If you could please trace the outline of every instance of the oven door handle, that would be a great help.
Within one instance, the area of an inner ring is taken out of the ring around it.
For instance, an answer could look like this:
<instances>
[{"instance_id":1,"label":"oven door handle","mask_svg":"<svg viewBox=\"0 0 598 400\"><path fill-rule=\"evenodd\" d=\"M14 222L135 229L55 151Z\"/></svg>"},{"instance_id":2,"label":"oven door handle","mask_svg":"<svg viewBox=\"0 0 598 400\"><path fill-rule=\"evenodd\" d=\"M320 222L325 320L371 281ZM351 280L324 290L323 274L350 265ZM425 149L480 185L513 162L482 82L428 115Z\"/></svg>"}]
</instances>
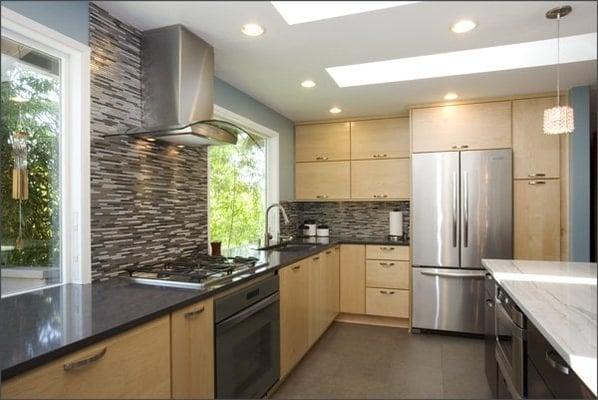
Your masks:
<instances>
[{"instance_id":1,"label":"oven door handle","mask_svg":"<svg viewBox=\"0 0 598 400\"><path fill-rule=\"evenodd\" d=\"M217 330L220 332L226 331L233 326L247 319L258 312L272 304L279 301L279 294L278 292L260 301L238 313L222 321L216 325Z\"/></svg>"}]
</instances>

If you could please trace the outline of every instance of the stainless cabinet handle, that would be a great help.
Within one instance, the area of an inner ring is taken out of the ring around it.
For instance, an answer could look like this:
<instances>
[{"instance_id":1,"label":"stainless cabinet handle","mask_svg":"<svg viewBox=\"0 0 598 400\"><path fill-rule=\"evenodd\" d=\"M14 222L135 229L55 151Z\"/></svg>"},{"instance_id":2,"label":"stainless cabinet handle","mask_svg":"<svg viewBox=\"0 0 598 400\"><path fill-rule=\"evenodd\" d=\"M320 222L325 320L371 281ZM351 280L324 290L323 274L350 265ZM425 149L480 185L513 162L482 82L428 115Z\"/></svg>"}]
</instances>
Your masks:
<instances>
[{"instance_id":1,"label":"stainless cabinet handle","mask_svg":"<svg viewBox=\"0 0 598 400\"><path fill-rule=\"evenodd\" d=\"M383 294L391 294L391 295L395 293L396 292L392 291L380 290L380 293Z\"/></svg>"},{"instance_id":2,"label":"stainless cabinet handle","mask_svg":"<svg viewBox=\"0 0 598 400\"><path fill-rule=\"evenodd\" d=\"M98 361L104 357L107 351L107 347L104 347L101 351L90 357L86 358L82 360L66 363L63 366L64 370L67 371L79 369L85 367L94 363Z\"/></svg>"},{"instance_id":3,"label":"stainless cabinet handle","mask_svg":"<svg viewBox=\"0 0 598 400\"><path fill-rule=\"evenodd\" d=\"M376 158L383 158L387 157L387 154L374 154L373 157Z\"/></svg>"},{"instance_id":4,"label":"stainless cabinet handle","mask_svg":"<svg viewBox=\"0 0 598 400\"><path fill-rule=\"evenodd\" d=\"M389 196L386 194L374 194L373 197L376 198L386 198Z\"/></svg>"},{"instance_id":5,"label":"stainless cabinet handle","mask_svg":"<svg viewBox=\"0 0 598 400\"><path fill-rule=\"evenodd\" d=\"M464 220L463 233L464 247L467 248L469 243L468 244L469 218L469 203L468 172L464 170L463 175L463 183L464 187L463 189L464 197L463 201L464 207L463 213L464 211L463 222Z\"/></svg>"},{"instance_id":6,"label":"stainless cabinet handle","mask_svg":"<svg viewBox=\"0 0 598 400\"><path fill-rule=\"evenodd\" d=\"M547 350L545 354L545 358L548 364L555 369L562 373L566 375L569 375L570 371L569 367L565 365L564 364L564 360L562 364L561 362L556 360L556 358L563 360L562 359L562 358L552 350Z\"/></svg>"},{"instance_id":7,"label":"stainless cabinet handle","mask_svg":"<svg viewBox=\"0 0 598 400\"><path fill-rule=\"evenodd\" d=\"M198 309L190 312L185 313L184 316L187 319L191 319L195 317L203 312L205 308L204 306L203 306Z\"/></svg>"},{"instance_id":8,"label":"stainless cabinet handle","mask_svg":"<svg viewBox=\"0 0 598 400\"><path fill-rule=\"evenodd\" d=\"M546 181L543 181L533 180L528 182L528 185L542 185L546 184Z\"/></svg>"},{"instance_id":9,"label":"stainless cabinet handle","mask_svg":"<svg viewBox=\"0 0 598 400\"><path fill-rule=\"evenodd\" d=\"M448 277L476 279L484 279L485 275L482 271L482 273L455 273L447 272L445 273L429 271L421 271L422 276L423 275L432 276L444 277Z\"/></svg>"},{"instance_id":10,"label":"stainless cabinet handle","mask_svg":"<svg viewBox=\"0 0 598 400\"><path fill-rule=\"evenodd\" d=\"M488 307L492 308L493 306L494 308L494 302L490 299L486 299L485 301Z\"/></svg>"},{"instance_id":11,"label":"stainless cabinet handle","mask_svg":"<svg viewBox=\"0 0 598 400\"><path fill-rule=\"evenodd\" d=\"M319 260L321 258L318 256L314 257L313 256L312 260L315 261Z\"/></svg>"},{"instance_id":12,"label":"stainless cabinet handle","mask_svg":"<svg viewBox=\"0 0 598 400\"><path fill-rule=\"evenodd\" d=\"M465 149L469 147L468 145L454 145L450 147L453 149Z\"/></svg>"},{"instance_id":13,"label":"stainless cabinet handle","mask_svg":"<svg viewBox=\"0 0 598 400\"><path fill-rule=\"evenodd\" d=\"M392 247L389 247L384 246L380 247L380 250L385 251L392 251L396 248Z\"/></svg>"},{"instance_id":14,"label":"stainless cabinet handle","mask_svg":"<svg viewBox=\"0 0 598 400\"><path fill-rule=\"evenodd\" d=\"M322 194L324 195L317 195L316 198L320 199L324 199L328 198L328 195Z\"/></svg>"},{"instance_id":15,"label":"stainless cabinet handle","mask_svg":"<svg viewBox=\"0 0 598 400\"><path fill-rule=\"evenodd\" d=\"M328 157L326 156L318 156L317 155L316 160L328 160Z\"/></svg>"},{"instance_id":16,"label":"stainless cabinet handle","mask_svg":"<svg viewBox=\"0 0 598 400\"><path fill-rule=\"evenodd\" d=\"M531 173L533 174L528 174L528 177L532 178L535 177L544 177L547 175L544 173Z\"/></svg>"},{"instance_id":17,"label":"stainless cabinet handle","mask_svg":"<svg viewBox=\"0 0 598 400\"><path fill-rule=\"evenodd\" d=\"M301 266L299 265L295 265L297 266L293 266L292 269L293 270L297 270L301 268Z\"/></svg>"},{"instance_id":18,"label":"stainless cabinet handle","mask_svg":"<svg viewBox=\"0 0 598 400\"><path fill-rule=\"evenodd\" d=\"M452 232L453 236L453 244L452 242L453 247L457 247L457 242L458 220L458 193L457 172L453 172L453 197L452 201L453 201L452 207L453 217L453 228Z\"/></svg>"},{"instance_id":19,"label":"stainless cabinet handle","mask_svg":"<svg viewBox=\"0 0 598 400\"><path fill-rule=\"evenodd\" d=\"M390 266L394 266L396 264L394 263L380 262L379 265L386 267Z\"/></svg>"},{"instance_id":20,"label":"stainless cabinet handle","mask_svg":"<svg viewBox=\"0 0 598 400\"><path fill-rule=\"evenodd\" d=\"M326 250L326 254L331 254L332 252L332 250L328 250L327 252Z\"/></svg>"}]
</instances>

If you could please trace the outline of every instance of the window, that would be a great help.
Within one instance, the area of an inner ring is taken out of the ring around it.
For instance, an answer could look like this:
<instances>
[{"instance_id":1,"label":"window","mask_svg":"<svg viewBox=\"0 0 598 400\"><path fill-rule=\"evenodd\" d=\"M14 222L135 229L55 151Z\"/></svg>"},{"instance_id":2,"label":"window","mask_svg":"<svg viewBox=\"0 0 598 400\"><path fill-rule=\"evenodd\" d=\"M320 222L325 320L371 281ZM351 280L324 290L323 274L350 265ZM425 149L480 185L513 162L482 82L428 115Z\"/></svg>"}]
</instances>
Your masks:
<instances>
[{"instance_id":1,"label":"window","mask_svg":"<svg viewBox=\"0 0 598 400\"><path fill-rule=\"evenodd\" d=\"M89 51L88 47L12 11L2 7L0 137L0 259L2 296L9 295L67 282L86 283L90 281L89 214Z\"/></svg>"}]
</instances>

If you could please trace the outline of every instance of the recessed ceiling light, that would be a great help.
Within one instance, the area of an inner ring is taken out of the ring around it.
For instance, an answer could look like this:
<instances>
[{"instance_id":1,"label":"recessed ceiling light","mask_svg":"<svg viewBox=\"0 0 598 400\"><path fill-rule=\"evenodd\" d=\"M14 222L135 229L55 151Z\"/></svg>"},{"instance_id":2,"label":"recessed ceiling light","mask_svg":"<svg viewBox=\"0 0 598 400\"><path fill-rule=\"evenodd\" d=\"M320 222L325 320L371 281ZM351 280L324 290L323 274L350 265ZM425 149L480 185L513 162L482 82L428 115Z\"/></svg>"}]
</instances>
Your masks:
<instances>
[{"instance_id":1,"label":"recessed ceiling light","mask_svg":"<svg viewBox=\"0 0 598 400\"><path fill-rule=\"evenodd\" d=\"M310 80L306 80L302 82L301 81L301 86L305 88L312 88L316 86L316 83L314 81Z\"/></svg>"},{"instance_id":2,"label":"recessed ceiling light","mask_svg":"<svg viewBox=\"0 0 598 400\"><path fill-rule=\"evenodd\" d=\"M349 15L406 5L420 2L418 1L272 1L271 3L289 25L297 24Z\"/></svg>"},{"instance_id":3,"label":"recessed ceiling light","mask_svg":"<svg viewBox=\"0 0 598 400\"><path fill-rule=\"evenodd\" d=\"M265 31L265 30L261 25L253 23L250 23L243 25L241 30L245 35L254 37L262 35Z\"/></svg>"},{"instance_id":4,"label":"recessed ceiling light","mask_svg":"<svg viewBox=\"0 0 598 400\"><path fill-rule=\"evenodd\" d=\"M343 110L337 107L332 107L329 111L330 113L337 114L341 112Z\"/></svg>"},{"instance_id":5,"label":"recessed ceiling light","mask_svg":"<svg viewBox=\"0 0 598 400\"><path fill-rule=\"evenodd\" d=\"M538 41L444 53L374 62L325 68L339 87L348 87L393 82L472 74L553 65L557 64L557 55L554 50L557 45L557 38ZM597 33L590 33L561 38L561 63L568 63L595 60L597 56Z\"/></svg>"},{"instance_id":6,"label":"recessed ceiling light","mask_svg":"<svg viewBox=\"0 0 598 400\"><path fill-rule=\"evenodd\" d=\"M183 145L176 145L178 146L176 147L182 149L186 147Z\"/></svg>"},{"instance_id":7,"label":"recessed ceiling light","mask_svg":"<svg viewBox=\"0 0 598 400\"><path fill-rule=\"evenodd\" d=\"M471 20L465 19L457 21L451 28L450 28L452 32L457 33L465 33L470 31L477 27L477 23Z\"/></svg>"},{"instance_id":8,"label":"recessed ceiling light","mask_svg":"<svg viewBox=\"0 0 598 400\"><path fill-rule=\"evenodd\" d=\"M449 92L451 93L447 93L444 97L445 98L443 99L448 101L457 99L459 96L455 93Z\"/></svg>"},{"instance_id":9,"label":"recessed ceiling light","mask_svg":"<svg viewBox=\"0 0 598 400\"><path fill-rule=\"evenodd\" d=\"M150 142L155 142L156 140L155 138L147 137L149 138L146 138L144 139Z\"/></svg>"}]
</instances>

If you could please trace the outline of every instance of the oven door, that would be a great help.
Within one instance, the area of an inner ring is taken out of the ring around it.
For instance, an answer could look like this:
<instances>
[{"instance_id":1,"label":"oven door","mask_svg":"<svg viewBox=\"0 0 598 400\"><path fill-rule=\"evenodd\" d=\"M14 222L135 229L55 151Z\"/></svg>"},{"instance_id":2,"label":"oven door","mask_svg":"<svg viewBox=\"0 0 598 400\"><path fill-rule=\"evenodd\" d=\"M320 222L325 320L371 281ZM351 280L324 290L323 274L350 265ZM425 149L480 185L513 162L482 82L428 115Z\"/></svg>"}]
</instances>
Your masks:
<instances>
[{"instance_id":1,"label":"oven door","mask_svg":"<svg viewBox=\"0 0 598 400\"><path fill-rule=\"evenodd\" d=\"M520 313L513 304L509 304L509 299L500 296L500 288L495 301L496 355L496 359L499 369L500 374L504 379L509 392L514 399L520 399L524 397L525 393L525 349L526 331L523 327L518 325L515 320L521 321L516 313Z\"/></svg>"},{"instance_id":2,"label":"oven door","mask_svg":"<svg viewBox=\"0 0 598 400\"><path fill-rule=\"evenodd\" d=\"M279 296L278 292L216 324L216 398L261 398L273 384L278 380L280 375Z\"/></svg>"}]
</instances>

